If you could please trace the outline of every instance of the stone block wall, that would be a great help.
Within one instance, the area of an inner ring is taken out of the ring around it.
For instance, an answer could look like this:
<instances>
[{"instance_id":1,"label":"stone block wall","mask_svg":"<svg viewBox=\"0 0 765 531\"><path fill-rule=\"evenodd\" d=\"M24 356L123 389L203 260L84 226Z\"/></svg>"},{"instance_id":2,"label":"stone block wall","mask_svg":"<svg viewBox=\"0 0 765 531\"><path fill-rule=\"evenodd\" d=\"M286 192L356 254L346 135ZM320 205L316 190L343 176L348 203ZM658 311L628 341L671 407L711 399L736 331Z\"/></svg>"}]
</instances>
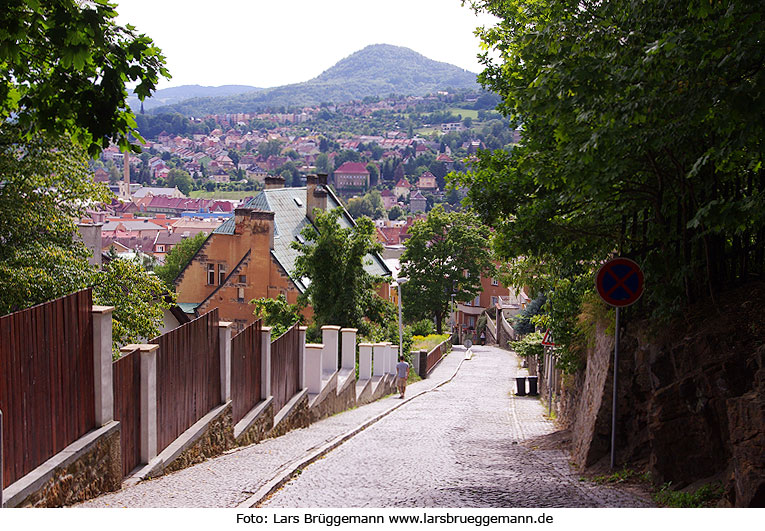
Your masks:
<instances>
[{"instance_id":1,"label":"stone block wall","mask_svg":"<svg viewBox=\"0 0 765 531\"><path fill-rule=\"evenodd\" d=\"M233 426L232 406L229 401L222 413L210 422L201 436L194 443L171 462L166 464L159 475L176 471L202 462L210 458L221 454L235 445Z\"/></svg>"},{"instance_id":2,"label":"stone block wall","mask_svg":"<svg viewBox=\"0 0 765 531\"><path fill-rule=\"evenodd\" d=\"M120 431L118 423L113 423L112 428L103 436L97 439L85 449L71 462L54 469L52 475L38 488L19 503L14 505L18 507L59 507L84 501L104 493L119 490L121 486L122 477L120 447Z\"/></svg>"},{"instance_id":3,"label":"stone block wall","mask_svg":"<svg viewBox=\"0 0 765 531\"><path fill-rule=\"evenodd\" d=\"M283 419L268 432L266 436L269 438L273 438L281 436L292 430L306 427L310 425L311 419L309 409L309 399L307 393L303 393L300 399L295 404L287 416Z\"/></svg>"},{"instance_id":4,"label":"stone block wall","mask_svg":"<svg viewBox=\"0 0 765 531\"><path fill-rule=\"evenodd\" d=\"M263 411L253 423L236 438L236 445L241 446L245 446L259 442L269 436L274 426L274 421L273 400Z\"/></svg>"},{"instance_id":5,"label":"stone block wall","mask_svg":"<svg viewBox=\"0 0 765 531\"><path fill-rule=\"evenodd\" d=\"M619 383L615 465L650 471L656 484L671 482L675 489L699 482L721 481L726 490L723 504L741 507L765 506L765 394L765 327L758 327L765 312L762 305L741 305L751 294L742 293L729 299L736 305L729 311L705 308L685 316L682 321L659 327L649 322L626 322L620 346ZM560 423L572 431L572 458L576 464L586 467L607 459L610 454L613 336L606 334L604 325L597 325L595 347L588 350L586 370L566 376L560 402Z\"/></svg>"}]
</instances>

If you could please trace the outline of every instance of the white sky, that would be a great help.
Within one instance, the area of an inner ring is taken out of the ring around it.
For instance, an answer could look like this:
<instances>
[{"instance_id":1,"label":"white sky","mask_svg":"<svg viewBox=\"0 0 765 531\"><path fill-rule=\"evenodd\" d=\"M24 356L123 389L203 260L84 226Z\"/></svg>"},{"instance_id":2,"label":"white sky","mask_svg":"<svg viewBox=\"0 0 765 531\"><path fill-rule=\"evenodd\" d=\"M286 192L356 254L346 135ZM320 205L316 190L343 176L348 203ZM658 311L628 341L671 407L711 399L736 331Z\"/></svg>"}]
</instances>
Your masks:
<instances>
[{"instance_id":1,"label":"white sky","mask_svg":"<svg viewBox=\"0 0 765 531\"><path fill-rule=\"evenodd\" d=\"M147 33L164 52L172 79L160 81L159 88L193 84L212 86L235 84L269 87L310 80L343 58L371 44L388 44L407 47L431 59L449 63L476 73L482 71L476 56L480 52L479 39L472 33L477 26L491 25L494 19L487 15L476 16L470 8L462 6L460 0L233 0L202 1L195 0L116 0L119 25L131 24L141 33Z\"/></svg>"}]
</instances>

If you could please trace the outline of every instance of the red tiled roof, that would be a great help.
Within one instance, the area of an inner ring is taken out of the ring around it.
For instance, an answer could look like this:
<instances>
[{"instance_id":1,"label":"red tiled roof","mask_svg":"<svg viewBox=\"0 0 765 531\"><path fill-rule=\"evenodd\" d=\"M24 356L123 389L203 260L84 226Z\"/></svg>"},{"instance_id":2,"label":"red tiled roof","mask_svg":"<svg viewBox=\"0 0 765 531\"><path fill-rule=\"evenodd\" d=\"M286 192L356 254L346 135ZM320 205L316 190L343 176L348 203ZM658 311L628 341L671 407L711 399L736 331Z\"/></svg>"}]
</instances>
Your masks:
<instances>
[{"instance_id":1,"label":"red tiled roof","mask_svg":"<svg viewBox=\"0 0 765 531\"><path fill-rule=\"evenodd\" d=\"M334 172L335 174L339 173L358 174L369 174L365 164L360 162L351 162L349 161L344 163L338 168Z\"/></svg>"}]
</instances>

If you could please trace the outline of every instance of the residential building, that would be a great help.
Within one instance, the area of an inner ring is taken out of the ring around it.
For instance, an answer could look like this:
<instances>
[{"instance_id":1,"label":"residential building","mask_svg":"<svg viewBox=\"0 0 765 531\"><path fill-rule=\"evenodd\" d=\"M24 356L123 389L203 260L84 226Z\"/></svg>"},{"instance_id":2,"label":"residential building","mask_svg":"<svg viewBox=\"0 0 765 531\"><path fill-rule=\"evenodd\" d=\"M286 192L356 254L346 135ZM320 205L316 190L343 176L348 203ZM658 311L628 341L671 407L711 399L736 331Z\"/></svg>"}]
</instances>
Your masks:
<instances>
[{"instance_id":1,"label":"residential building","mask_svg":"<svg viewBox=\"0 0 765 531\"><path fill-rule=\"evenodd\" d=\"M401 177L397 182L393 190L394 195L398 198L401 197L408 198L411 191L411 184L405 179L407 178Z\"/></svg>"},{"instance_id":2,"label":"residential building","mask_svg":"<svg viewBox=\"0 0 765 531\"><path fill-rule=\"evenodd\" d=\"M430 171L426 171L419 177L417 186L419 190L433 192L438 190L436 178Z\"/></svg>"},{"instance_id":3,"label":"residential building","mask_svg":"<svg viewBox=\"0 0 765 531\"><path fill-rule=\"evenodd\" d=\"M363 162L353 162L347 161L334 171L334 185L338 192L342 193L365 192L369 187L370 174Z\"/></svg>"},{"instance_id":4,"label":"residential building","mask_svg":"<svg viewBox=\"0 0 765 531\"><path fill-rule=\"evenodd\" d=\"M332 209L343 205L326 184L326 176L308 176L307 186L302 188L270 188L261 192L242 207L236 209L234 217L224 223L213 232L176 280L177 303L187 312L199 315L217 307L222 320L235 322L238 330L254 321L253 308L249 301L258 298L275 298L284 293L289 303L295 303L299 294L306 290L305 280L292 275L298 253L289 245L294 241L301 241L303 228L312 225L315 209ZM389 277L391 273L380 256L376 254L368 257L367 270L376 275ZM345 210L339 220L340 226L349 227L355 222ZM389 297L388 284L380 289L381 296ZM307 317L312 314L308 308Z\"/></svg>"},{"instance_id":5,"label":"residential building","mask_svg":"<svg viewBox=\"0 0 765 531\"><path fill-rule=\"evenodd\" d=\"M410 212L414 213L419 212L427 212L427 200L423 194L418 190L417 190L410 194Z\"/></svg>"}]
</instances>

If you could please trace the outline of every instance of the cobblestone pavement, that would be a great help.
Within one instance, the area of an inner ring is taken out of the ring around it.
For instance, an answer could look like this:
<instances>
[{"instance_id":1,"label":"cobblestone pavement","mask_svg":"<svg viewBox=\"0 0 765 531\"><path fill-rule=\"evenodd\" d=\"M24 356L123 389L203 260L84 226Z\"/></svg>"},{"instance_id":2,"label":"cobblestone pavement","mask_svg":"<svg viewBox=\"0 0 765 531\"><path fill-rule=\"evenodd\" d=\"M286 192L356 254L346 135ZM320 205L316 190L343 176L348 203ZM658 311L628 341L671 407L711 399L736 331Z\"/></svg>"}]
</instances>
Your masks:
<instances>
[{"instance_id":1,"label":"cobblestone pavement","mask_svg":"<svg viewBox=\"0 0 765 531\"><path fill-rule=\"evenodd\" d=\"M439 364L428 379L409 385L406 401L391 396L254 445L236 450L192 467L85 502L75 507L234 507L250 501L253 495L275 478L291 473L299 460L327 444L340 439L369 420L390 413L301 471L301 475L278 491L261 506L319 507L388 506L429 507L607 507L646 506L646 502L617 490L579 481L562 451L531 450L516 443L554 431L552 424L543 418L543 407L536 398L512 396L518 363L513 355L493 347L473 347L474 359L463 362L464 352L459 346ZM456 373L454 380L441 385Z\"/></svg>"},{"instance_id":2,"label":"cobblestone pavement","mask_svg":"<svg viewBox=\"0 0 765 531\"><path fill-rule=\"evenodd\" d=\"M518 363L514 355L492 347L473 347L475 357L463 364L453 381L409 402L307 468L296 478L263 503L263 507L629 507L650 507L649 502L623 491L582 481L568 463L567 455L559 450L533 450L517 443L555 430L554 426L543 417L544 409L537 397L513 397Z\"/></svg>"},{"instance_id":3,"label":"cobblestone pavement","mask_svg":"<svg viewBox=\"0 0 765 531\"><path fill-rule=\"evenodd\" d=\"M368 421L401 404L401 400L390 396L370 404L341 413L315 423L306 428L294 430L280 437L266 440L254 445L234 450L226 454L174 473L128 487L114 493L107 494L74 506L76 507L138 507L143 508L168 507L235 507L244 502L276 476L289 472L291 464L324 445L339 438ZM458 347L439 364L428 379L413 383L407 388L407 397L412 397L419 393L433 388L453 375L464 358L464 350Z\"/></svg>"}]
</instances>

